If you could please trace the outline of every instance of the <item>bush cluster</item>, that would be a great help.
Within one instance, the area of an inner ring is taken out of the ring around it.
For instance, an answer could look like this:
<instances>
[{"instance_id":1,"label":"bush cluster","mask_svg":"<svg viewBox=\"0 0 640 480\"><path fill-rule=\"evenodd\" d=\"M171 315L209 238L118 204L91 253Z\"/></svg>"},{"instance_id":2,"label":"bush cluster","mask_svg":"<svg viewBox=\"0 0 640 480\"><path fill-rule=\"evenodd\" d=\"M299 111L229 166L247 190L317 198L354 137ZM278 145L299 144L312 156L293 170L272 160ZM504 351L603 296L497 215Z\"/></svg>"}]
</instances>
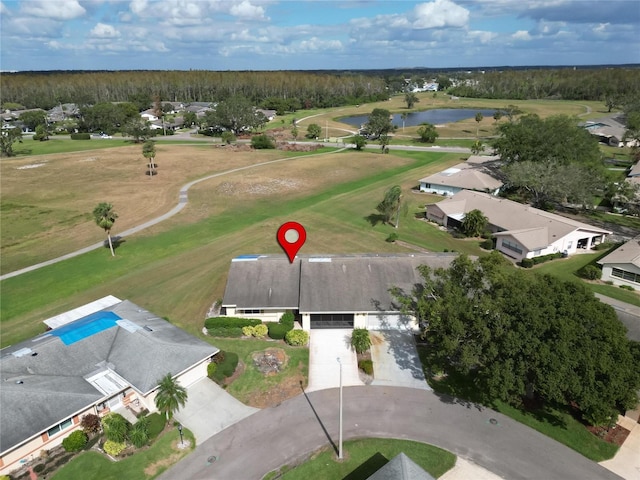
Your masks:
<instances>
[{"instance_id":1,"label":"bush cluster","mask_svg":"<svg viewBox=\"0 0 640 480\"><path fill-rule=\"evenodd\" d=\"M491 238L487 238L480 243L481 248L485 249L486 250L492 250L493 248L493 239Z\"/></svg>"},{"instance_id":2,"label":"bush cluster","mask_svg":"<svg viewBox=\"0 0 640 480\"><path fill-rule=\"evenodd\" d=\"M210 379L214 379L215 373L217 369L218 364L214 362L210 362L207 366L207 375Z\"/></svg>"},{"instance_id":3,"label":"bush cluster","mask_svg":"<svg viewBox=\"0 0 640 480\"><path fill-rule=\"evenodd\" d=\"M94 414L87 414L82 417L81 421L81 425L85 433L95 433L99 431L101 427L101 421L99 416Z\"/></svg>"},{"instance_id":4,"label":"bush cluster","mask_svg":"<svg viewBox=\"0 0 640 480\"><path fill-rule=\"evenodd\" d=\"M285 338L285 342L290 345L295 346L304 346L308 344L309 338L309 333L303 330L291 330L286 333Z\"/></svg>"},{"instance_id":5,"label":"bush cluster","mask_svg":"<svg viewBox=\"0 0 640 480\"><path fill-rule=\"evenodd\" d=\"M632 286L628 285L621 285L619 286L621 289L630 290L628 291L633 291L635 290Z\"/></svg>"},{"instance_id":6,"label":"bush cluster","mask_svg":"<svg viewBox=\"0 0 640 480\"><path fill-rule=\"evenodd\" d=\"M248 326L253 327L260 324L262 320L256 319L252 319L232 317L213 317L205 320L205 327L207 328L209 335L221 337L234 337L238 338L243 336L243 328Z\"/></svg>"},{"instance_id":7,"label":"bush cluster","mask_svg":"<svg viewBox=\"0 0 640 480\"><path fill-rule=\"evenodd\" d=\"M70 139L73 140L90 140L91 138L90 134L88 133L73 133L70 135Z\"/></svg>"},{"instance_id":8,"label":"bush cluster","mask_svg":"<svg viewBox=\"0 0 640 480\"><path fill-rule=\"evenodd\" d=\"M585 266L578 271L578 275L582 278L589 280L595 280L601 278L601 270L595 265L590 264Z\"/></svg>"},{"instance_id":9,"label":"bush cluster","mask_svg":"<svg viewBox=\"0 0 640 480\"><path fill-rule=\"evenodd\" d=\"M62 445L66 452L76 452L82 450L85 446L88 440L87 434L81 430L76 430L62 440Z\"/></svg>"},{"instance_id":10,"label":"bush cluster","mask_svg":"<svg viewBox=\"0 0 640 480\"><path fill-rule=\"evenodd\" d=\"M259 135L251 137L251 146L255 149L274 149L276 146L272 139L264 134Z\"/></svg>"},{"instance_id":11,"label":"bush cluster","mask_svg":"<svg viewBox=\"0 0 640 480\"><path fill-rule=\"evenodd\" d=\"M242 334L245 336L260 338L264 338L268 332L268 328L265 324L261 324L254 326L248 326L242 327Z\"/></svg>"},{"instance_id":12,"label":"bush cluster","mask_svg":"<svg viewBox=\"0 0 640 480\"><path fill-rule=\"evenodd\" d=\"M358 363L358 368L368 375L373 375L373 364L372 360L360 360Z\"/></svg>"},{"instance_id":13,"label":"bush cluster","mask_svg":"<svg viewBox=\"0 0 640 480\"><path fill-rule=\"evenodd\" d=\"M107 439L103 446L104 451L108 454L112 456L117 456L125 450L126 446L125 442L115 442Z\"/></svg>"},{"instance_id":14,"label":"bush cluster","mask_svg":"<svg viewBox=\"0 0 640 480\"><path fill-rule=\"evenodd\" d=\"M371 346L371 341L368 330L365 328L354 328L351 339L351 345L358 354L361 354L367 351Z\"/></svg>"},{"instance_id":15,"label":"bush cluster","mask_svg":"<svg viewBox=\"0 0 640 480\"><path fill-rule=\"evenodd\" d=\"M558 252L557 253L531 258L524 258L520 263L522 267L526 268L530 268L535 265L559 258L562 258L562 253Z\"/></svg>"},{"instance_id":16,"label":"bush cluster","mask_svg":"<svg viewBox=\"0 0 640 480\"><path fill-rule=\"evenodd\" d=\"M395 242L399 238L397 233L396 232L392 232L385 240L386 242L391 243Z\"/></svg>"},{"instance_id":17,"label":"bush cluster","mask_svg":"<svg viewBox=\"0 0 640 480\"><path fill-rule=\"evenodd\" d=\"M284 339L287 333L294 328L295 316L291 311L286 311L281 317L278 323L272 322L268 322L268 333L269 337L276 340L280 340Z\"/></svg>"},{"instance_id":18,"label":"bush cluster","mask_svg":"<svg viewBox=\"0 0 640 480\"><path fill-rule=\"evenodd\" d=\"M220 384L226 378L232 376L237 367L239 359L237 354L233 352L221 351L214 356L214 361L217 365L213 374L212 379Z\"/></svg>"}]
</instances>

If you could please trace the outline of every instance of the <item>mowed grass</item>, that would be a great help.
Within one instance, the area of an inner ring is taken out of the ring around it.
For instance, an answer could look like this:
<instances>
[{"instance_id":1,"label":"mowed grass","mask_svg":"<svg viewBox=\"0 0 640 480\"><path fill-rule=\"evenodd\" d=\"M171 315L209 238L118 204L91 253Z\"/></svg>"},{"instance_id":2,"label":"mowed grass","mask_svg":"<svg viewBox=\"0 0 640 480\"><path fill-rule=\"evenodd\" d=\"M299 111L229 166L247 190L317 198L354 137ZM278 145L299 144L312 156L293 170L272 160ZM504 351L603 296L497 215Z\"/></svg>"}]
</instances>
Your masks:
<instances>
[{"instance_id":1,"label":"mowed grass","mask_svg":"<svg viewBox=\"0 0 640 480\"><path fill-rule=\"evenodd\" d=\"M114 462L101 453L90 451L81 454L62 467L52 476L50 480L147 480L155 478L193 450L195 443L193 435L186 427L183 431L184 439L191 441L191 448L178 449L177 445L180 440L178 429L171 429L156 440L151 447L137 452L133 455Z\"/></svg>"},{"instance_id":2,"label":"mowed grass","mask_svg":"<svg viewBox=\"0 0 640 480\"><path fill-rule=\"evenodd\" d=\"M205 337L208 342L224 351L236 353L245 367L244 373L231 383L227 388L228 392L245 404L262 408L263 405L256 404L256 399L259 399L263 392L274 392L284 380L290 380L297 384L301 383L299 392L302 393L302 388L306 387L308 383L309 349L302 347L292 347L283 342L277 342L254 339L240 339L213 337ZM288 362L285 368L277 374L266 376L258 371L252 360L252 353L263 351L269 348L279 348L285 351L288 357Z\"/></svg>"},{"instance_id":3,"label":"mowed grass","mask_svg":"<svg viewBox=\"0 0 640 480\"><path fill-rule=\"evenodd\" d=\"M52 135L48 141L36 141L30 136L22 136L22 142L16 142L13 146L14 154L18 156L35 156L51 154L77 152L82 151L113 148L114 147L131 145L133 141L122 138L105 139L97 138L93 138L89 140L71 140L69 136L57 137Z\"/></svg>"},{"instance_id":4,"label":"mowed grass","mask_svg":"<svg viewBox=\"0 0 640 480\"><path fill-rule=\"evenodd\" d=\"M324 176L311 172L324 187L314 190L309 184L292 191L275 190L258 198L242 194L233 196L226 187L242 192L242 174L221 189L205 182L194 188L192 201L182 214L141 234L126 239L113 258L102 249L3 281L0 285L2 289L2 345L12 344L43 331L42 320L108 294L133 301L198 336L207 310L223 293L230 260L236 255L250 253L282 253L275 240L275 231L284 221L297 220L307 228L307 241L300 253L410 252L417 248L383 241L394 228L379 224L372 226L368 219L387 188L397 183L410 187L420 178L459 160L457 155L418 153L412 158L363 153L355 156L347 152L330 159L343 165L345 175L351 162L355 172L363 170L349 182L330 176L328 160L316 159L327 172ZM400 221L400 239L415 242L418 247L438 251L446 249L479 253L477 242L455 241L444 233L410 215ZM424 201L424 197L406 193L416 210ZM294 162L312 162L311 157ZM265 179L271 170L265 165Z\"/></svg>"},{"instance_id":5,"label":"mowed grass","mask_svg":"<svg viewBox=\"0 0 640 480\"><path fill-rule=\"evenodd\" d=\"M438 478L453 467L456 461L456 456L448 451L431 445L413 441L395 439L365 438L343 442L343 461L338 461L334 448L328 447L312 454L310 459L304 463L290 470L291 466L286 466L275 472L265 475L266 479L280 478L284 480L298 480L315 479L336 480L340 479L359 480L365 480L385 465L398 454L403 453L434 477ZM277 476L284 471L283 476Z\"/></svg>"}]
</instances>

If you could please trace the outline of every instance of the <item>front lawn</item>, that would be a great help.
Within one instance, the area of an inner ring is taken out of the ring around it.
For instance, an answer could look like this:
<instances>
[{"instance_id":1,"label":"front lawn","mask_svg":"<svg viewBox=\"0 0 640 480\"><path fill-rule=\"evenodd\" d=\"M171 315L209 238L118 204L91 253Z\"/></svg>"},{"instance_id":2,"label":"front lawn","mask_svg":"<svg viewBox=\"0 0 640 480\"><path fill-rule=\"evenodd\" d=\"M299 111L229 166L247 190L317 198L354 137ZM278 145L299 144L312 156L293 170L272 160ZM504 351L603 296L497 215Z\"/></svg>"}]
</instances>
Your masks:
<instances>
[{"instance_id":1,"label":"front lawn","mask_svg":"<svg viewBox=\"0 0 640 480\"><path fill-rule=\"evenodd\" d=\"M118 461L112 461L104 454L94 451L82 453L56 472L50 480L148 480L156 477L185 456L194 448L195 440L192 433L188 429L183 429L184 439L191 441L191 448L178 449L177 445L180 440L178 431L174 428L166 432L150 447Z\"/></svg>"},{"instance_id":2,"label":"front lawn","mask_svg":"<svg viewBox=\"0 0 640 480\"><path fill-rule=\"evenodd\" d=\"M338 462L336 452L331 447L326 447L319 452L313 453L310 460L296 467L286 466L265 476L265 480L279 478L284 480L333 479L365 480L400 453L404 453L426 471L436 478L441 476L455 465L456 456L449 452L434 446L413 441L390 439L367 438L343 442L343 460ZM282 472L286 472L281 476L277 476Z\"/></svg>"}]
</instances>

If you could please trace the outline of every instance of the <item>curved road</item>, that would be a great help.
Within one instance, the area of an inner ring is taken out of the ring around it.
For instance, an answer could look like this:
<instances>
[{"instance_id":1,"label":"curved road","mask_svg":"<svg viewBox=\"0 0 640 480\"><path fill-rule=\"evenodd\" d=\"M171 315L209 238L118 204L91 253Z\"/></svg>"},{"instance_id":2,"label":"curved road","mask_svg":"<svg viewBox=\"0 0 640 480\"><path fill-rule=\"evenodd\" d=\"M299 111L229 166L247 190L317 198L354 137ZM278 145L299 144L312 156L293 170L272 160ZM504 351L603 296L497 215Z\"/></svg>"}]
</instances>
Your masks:
<instances>
[{"instance_id":1,"label":"curved road","mask_svg":"<svg viewBox=\"0 0 640 480\"><path fill-rule=\"evenodd\" d=\"M597 479L621 479L616 475L565 446L499 413L425 390L372 386L344 388L344 438L365 437L390 437L415 440L436 445L483 467L506 479L574 480ZM261 479L264 474L283 465L301 460L320 447L338 441L339 389L328 389L300 395L274 408L262 410L217 434L199 446L189 455L158 478L162 480ZM207 459L215 455L218 459L209 465Z\"/></svg>"}]
</instances>

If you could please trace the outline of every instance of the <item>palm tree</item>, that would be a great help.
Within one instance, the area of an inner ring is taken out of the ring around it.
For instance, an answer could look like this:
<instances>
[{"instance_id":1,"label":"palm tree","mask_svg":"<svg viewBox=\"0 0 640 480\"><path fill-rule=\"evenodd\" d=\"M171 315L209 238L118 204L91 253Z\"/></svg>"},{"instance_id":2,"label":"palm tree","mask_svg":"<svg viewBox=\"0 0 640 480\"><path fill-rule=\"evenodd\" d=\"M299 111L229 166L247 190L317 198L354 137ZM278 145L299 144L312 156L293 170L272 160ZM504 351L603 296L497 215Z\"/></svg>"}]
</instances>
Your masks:
<instances>
[{"instance_id":1,"label":"palm tree","mask_svg":"<svg viewBox=\"0 0 640 480\"><path fill-rule=\"evenodd\" d=\"M160 380L155 400L156 407L161 411L165 411L167 420L172 416L175 411L186 404L187 396L187 390L182 386L172 377L171 373L168 373Z\"/></svg>"},{"instance_id":2,"label":"palm tree","mask_svg":"<svg viewBox=\"0 0 640 480\"><path fill-rule=\"evenodd\" d=\"M477 129L476 138L478 138L479 132L479 124L483 119L483 115L481 112L477 112L475 116L475 120L477 123Z\"/></svg>"},{"instance_id":3,"label":"palm tree","mask_svg":"<svg viewBox=\"0 0 640 480\"><path fill-rule=\"evenodd\" d=\"M407 112L403 112L401 115L402 123L402 129L404 133L405 125L405 121L408 116L408 114Z\"/></svg>"},{"instance_id":4,"label":"palm tree","mask_svg":"<svg viewBox=\"0 0 640 480\"><path fill-rule=\"evenodd\" d=\"M113 211L113 207L111 203L102 202L95 207L93 211L93 215L96 223L99 227L104 229L108 237L108 241L112 256L116 256L115 255L110 234L110 230L118 217L117 213Z\"/></svg>"}]
</instances>

